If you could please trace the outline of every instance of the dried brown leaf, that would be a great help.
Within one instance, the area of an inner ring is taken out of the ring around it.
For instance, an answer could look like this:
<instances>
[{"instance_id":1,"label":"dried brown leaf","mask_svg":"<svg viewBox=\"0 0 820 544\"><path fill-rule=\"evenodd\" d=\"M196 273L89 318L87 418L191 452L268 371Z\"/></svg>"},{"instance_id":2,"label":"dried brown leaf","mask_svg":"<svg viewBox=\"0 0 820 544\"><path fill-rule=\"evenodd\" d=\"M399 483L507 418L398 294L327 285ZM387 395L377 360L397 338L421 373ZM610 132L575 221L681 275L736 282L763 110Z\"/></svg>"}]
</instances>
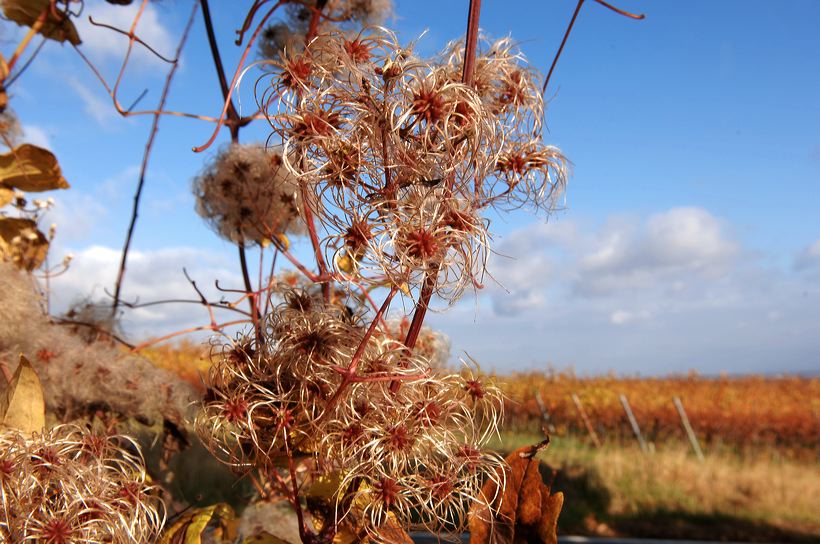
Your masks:
<instances>
[{"instance_id":1,"label":"dried brown leaf","mask_svg":"<svg viewBox=\"0 0 820 544\"><path fill-rule=\"evenodd\" d=\"M181 516L166 530L160 542L162 544L202 544L202 534L209 528L213 528L214 536L218 536L220 540L223 534L229 530L228 522L235 517L233 509L225 503L219 503L205 507L192 509Z\"/></svg>"},{"instance_id":2,"label":"dried brown leaf","mask_svg":"<svg viewBox=\"0 0 820 544\"><path fill-rule=\"evenodd\" d=\"M45 235L37 229L37 224L32 220L20 218L0 217L0 258L9 260L17 266L28 271L36 269L44 262L49 248L49 243Z\"/></svg>"},{"instance_id":3,"label":"dried brown leaf","mask_svg":"<svg viewBox=\"0 0 820 544\"><path fill-rule=\"evenodd\" d=\"M44 11L48 10L46 21L38 32L45 37L60 42L68 41L73 45L79 45L81 41L76 28L67 15L50 9L50 0L2 0L1 5L3 13L7 18L22 26L32 27Z\"/></svg>"},{"instance_id":4,"label":"dried brown leaf","mask_svg":"<svg viewBox=\"0 0 820 544\"><path fill-rule=\"evenodd\" d=\"M48 150L29 144L22 144L9 152L0 155L0 184L6 188L11 189L15 188L23 191L38 192L60 189L68 189L69 185L63 176L56 157Z\"/></svg>"},{"instance_id":5,"label":"dried brown leaf","mask_svg":"<svg viewBox=\"0 0 820 544\"><path fill-rule=\"evenodd\" d=\"M15 198L13 190L0 186L0 208L12 202Z\"/></svg>"},{"instance_id":6,"label":"dried brown leaf","mask_svg":"<svg viewBox=\"0 0 820 544\"><path fill-rule=\"evenodd\" d=\"M22 354L19 365L10 382L0 393L0 426L15 429L27 434L42 431L45 425L45 404L40 380L30 363Z\"/></svg>"},{"instance_id":7,"label":"dried brown leaf","mask_svg":"<svg viewBox=\"0 0 820 544\"><path fill-rule=\"evenodd\" d=\"M483 495L492 501L492 508L485 505L474 508L470 513L471 544L521 544L530 543L553 544L557 542L557 521L563 502L563 493L550 494L550 486L543 482L540 472L540 462L535 455L548 444L548 439L538 444L521 448L510 454L506 459L508 465L504 490L499 490L494 480L489 480L482 489Z\"/></svg>"}]
</instances>

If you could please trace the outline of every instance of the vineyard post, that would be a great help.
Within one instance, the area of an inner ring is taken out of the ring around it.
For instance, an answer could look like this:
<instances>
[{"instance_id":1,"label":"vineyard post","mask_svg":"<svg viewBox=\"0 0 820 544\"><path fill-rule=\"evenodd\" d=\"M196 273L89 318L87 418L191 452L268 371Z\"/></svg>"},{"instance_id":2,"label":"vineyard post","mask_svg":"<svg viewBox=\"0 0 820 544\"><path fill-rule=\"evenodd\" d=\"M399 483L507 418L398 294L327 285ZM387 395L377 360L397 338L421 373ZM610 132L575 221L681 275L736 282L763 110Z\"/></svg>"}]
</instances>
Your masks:
<instances>
[{"instance_id":1,"label":"vineyard post","mask_svg":"<svg viewBox=\"0 0 820 544\"><path fill-rule=\"evenodd\" d=\"M673 397L673 402L680 417L684 428L687 434L688 438L697 457L701 462L704 461L704 456L696 436L690 423L682 403L678 396Z\"/></svg>"},{"instance_id":2,"label":"vineyard post","mask_svg":"<svg viewBox=\"0 0 820 544\"><path fill-rule=\"evenodd\" d=\"M592 441L596 448L601 448L601 443L597 434L593 428L589 419L581 403L580 399L576 393L572 393L571 396L574 403L578 411L587 430Z\"/></svg>"},{"instance_id":3,"label":"vineyard post","mask_svg":"<svg viewBox=\"0 0 820 544\"><path fill-rule=\"evenodd\" d=\"M542 425L546 427L550 433L555 433L555 428L551 421L551 417L541 396L540 391L536 390L535 395L535 399L538 405L541 415Z\"/></svg>"},{"instance_id":4,"label":"vineyard post","mask_svg":"<svg viewBox=\"0 0 820 544\"><path fill-rule=\"evenodd\" d=\"M644 453L648 453L649 451L647 444L642 435L637 421L632 411L628 401L625 395L621 394L620 399L622 405L625 411L633 431L640 445L641 449Z\"/></svg>"}]
</instances>

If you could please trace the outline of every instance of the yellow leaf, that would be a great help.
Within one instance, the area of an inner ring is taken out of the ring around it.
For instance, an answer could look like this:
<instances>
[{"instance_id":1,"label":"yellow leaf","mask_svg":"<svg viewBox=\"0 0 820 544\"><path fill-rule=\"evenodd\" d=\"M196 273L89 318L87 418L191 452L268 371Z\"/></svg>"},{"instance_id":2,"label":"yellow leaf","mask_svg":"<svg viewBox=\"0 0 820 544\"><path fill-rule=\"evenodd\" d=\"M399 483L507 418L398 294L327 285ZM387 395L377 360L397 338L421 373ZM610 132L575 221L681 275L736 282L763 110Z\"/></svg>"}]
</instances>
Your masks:
<instances>
[{"instance_id":1,"label":"yellow leaf","mask_svg":"<svg viewBox=\"0 0 820 544\"><path fill-rule=\"evenodd\" d=\"M358 264L355 259L354 259L346 253L337 253L334 257L334 263L337 269L347 274L355 274L358 268Z\"/></svg>"},{"instance_id":2,"label":"yellow leaf","mask_svg":"<svg viewBox=\"0 0 820 544\"><path fill-rule=\"evenodd\" d=\"M290 243L288 238L285 234L279 233L275 235L284 250L286 251L290 248Z\"/></svg>"},{"instance_id":3,"label":"yellow leaf","mask_svg":"<svg viewBox=\"0 0 820 544\"><path fill-rule=\"evenodd\" d=\"M70 186L62 175L60 167L55 156L48 150L29 144L22 144L11 151L0 155L0 185L10 189L15 188L25 191L38 192L60 189L66 189Z\"/></svg>"},{"instance_id":4,"label":"yellow leaf","mask_svg":"<svg viewBox=\"0 0 820 544\"><path fill-rule=\"evenodd\" d=\"M1 4L3 13L6 17L19 25L32 27L44 11L48 10L45 24L37 31L47 38L61 42L68 40L72 45L79 45L81 41L76 28L67 15L60 13L58 7L57 16L50 8L50 0L2 0Z\"/></svg>"},{"instance_id":5,"label":"yellow leaf","mask_svg":"<svg viewBox=\"0 0 820 544\"><path fill-rule=\"evenodd\" d=\"M272 535L266 532L262 532L242 540L242 544L291 544L291 543L278 537Z\"/></svg>"},{"instance_id":6,"label":"yellow leaf","mask_svg":"<svg viewBox=\"0 0 820 544\"><path fill-rule=\"evenodd\" d=\"M202 533L210 526L214 527L215 532L225 532L228 528L227 522L235 517L233 509L225 503L220 503L190 510L178 518L171 527L166 530L159 544L202 544Z\"/></svg>"},{"instance_id":7,"label":"yellow leaf","mask_svg":"<svg viewBox=\"0 0 820 544\"><path fill-rule=\"evenodd\" d=\"M308 489L306 496L310 498L328 500L334 497L338 491L343 479L340 471L334 471L328 474L323 474L316 479Z\"/></svg>"},{"instance_id":8,"label":"yellow leaf","mask_svg":"<svg viewBox=\"0 0 820 544\"><path fill-rule=\"evenodd\" d=\"M344 523L339 526L338 531L334 537L333 544L348 544L361 543L362 539L349 524Z\"/></svg>"},{"instance_id":9,"label":"yellow leaf","mask_svg":"<svg viewBox=\"0 0 820 544\"><path fill-rule=\"evenodd\" d=\"M14 191L10 189L0 186L0 208L10 203L14 200Z\"/></svg>"},{"instance_id":10,"label":"yellow leaf","mask_svg":"<svg viewBox=\"0 0 820 544\"><path fill-rule=\"evenodd\" d=\"M49 243L44 234L38 230L35 222L28 219L4 217L0 217L0 257L11 261L17 266L29 271L36 269L42 264L46 257L48 251Z\"/></svg>"},{"instance_id":11,"label":"yellow leaf","mask_svg":"<svg viewBox=\"0 0 820 544\"><path fill-rule=\"evenodd\" d=\"M15 429L28 434L41 431L45 425L45 409L43 393L39 378L28 360L21 354L20 363L10 383L0 393L0 424L6 427Z\"/></svg>"},{"instance_id":12,"label":"yellow leaf","mask_svg":"<svg viewBox=\"0 0 820 544\"><path fill-rule=\"evenodd\" d=\"M0 80L5 80L9 74L9 70L7 62L4 56L0 53Z\"/></svg>"}]
</instances>

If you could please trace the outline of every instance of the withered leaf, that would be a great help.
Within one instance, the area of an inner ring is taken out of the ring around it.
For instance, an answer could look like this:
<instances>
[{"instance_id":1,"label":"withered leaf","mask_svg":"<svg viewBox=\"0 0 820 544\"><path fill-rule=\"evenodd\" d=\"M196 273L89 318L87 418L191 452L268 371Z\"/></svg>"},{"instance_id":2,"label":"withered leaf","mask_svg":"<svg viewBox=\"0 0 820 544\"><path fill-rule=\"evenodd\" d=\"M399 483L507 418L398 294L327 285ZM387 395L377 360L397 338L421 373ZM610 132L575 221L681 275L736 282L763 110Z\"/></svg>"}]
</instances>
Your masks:
<instances>
[{"instance_id":1,"label":"withered leaf","mask_svg":"<svg viewBox=\"0 0 820 544\"><path fill-rule=\"evenodd\" d=\"M192 509L180 516L165 532L160 540L160 544L202 544L202 534L207 530L212 530L215 537L221 540L230 527L228 522L236 518L233 509L225 503L219 503L205 507Z\"/></svg>"},{"instance_id":2,"label":"withered leaf","mask_svg":"<svg viewBox=\"0 0 820 544\"><path fill-rule=\"evenodd\" d=\"M270 534L266 532L262 532L262 533L251 536L242 540L242 544L294 544L290 542Z\"/></svg>"},{"instance_id":3,"label":"withered leaf","mask_svg":"<svg viewBox=\"0 0 820 544\"><path fill-rule=\"evenodd\" d=\"M17 189L30 192L39 192L60 189L68 189L69 185L63 176L56 157L48 150L29 144L22 144L9 152L0 155L0 185L8 189Z\"/></svg>"},{"instance_id":4,"label":"withered leaf","mask_svg":"<svg viewBox=\"0 0 820 544\"><path fill-rule=\"evenodd\" d=\"M0 426L12 428L27 434L42 431L45 425L45 407L43 393L39 378L27 359L21 354L20 363L11 380L0 393Z\"/></svg>"},{"instance_id":5,"label":"withered leaf","mask_svg":"<svg viewBox=\"0 0 820 544\"><path fill-rule=\"evenodd\" d=\"M68 41L73 45L79 45L81 41L76 28L67 15L60 12L55 13L50 6L50 0L2 0L0 3L4 16L22 26L33 27L43 12L47 13L45 22L38 32L45 37L60 42Z\"/></svg>"},{"instance_id":6,"label":"withered leaf","mask_svg":"<svg viewBox=\"0 0 820 544\"><path fill-rule=\"evenodd\" d=\"M530 543L553 544L557 543L557 521L563 502L563 493L551 494L550 486L544 483L539 470L540 462L536 457L537 453L548 445L549 439L538 444L521 448L510 454L506 459L508 465L504 489L499 489L494 480L488 480L482 489L483 496L492 501L492 507L480 505L471 509L469 522L472 544L523 544Z\"/></svg>"},{"instance_id":7,"label":"withered leaf","mask_svg":"<svg viewBox=\"0 0 820 544\"><path fill-rule=\"evenodd\" d=\"M0 186L0 208L12 202L15 198L13 190Z\"/></svg>"},{"instance_id":8,"label":"withered leaf","mask_svg":"<svg viewBox=\"0 0 820 544\"><path fill-rule=\"evenodd\" d=\"M39 267L44 261L48 251L49 243L45 235L37 229L36 223L32 220L20 218L0 217L0 258L9 260L20 268L30 271Z\"/></svg>"}]
</instances>

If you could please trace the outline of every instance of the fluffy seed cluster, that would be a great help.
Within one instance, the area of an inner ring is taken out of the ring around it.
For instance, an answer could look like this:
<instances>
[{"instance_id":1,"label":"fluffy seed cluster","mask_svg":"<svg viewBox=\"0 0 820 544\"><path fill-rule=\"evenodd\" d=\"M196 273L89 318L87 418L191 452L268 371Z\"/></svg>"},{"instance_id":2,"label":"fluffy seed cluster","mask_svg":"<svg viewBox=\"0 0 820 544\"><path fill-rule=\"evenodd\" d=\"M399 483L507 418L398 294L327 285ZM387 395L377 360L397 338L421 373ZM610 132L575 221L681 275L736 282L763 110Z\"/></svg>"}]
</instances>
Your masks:
<instances>
[{"instance_id":1,"label":"fluffy seed cluster","mask_svg":"<svg viewBox=\"0 0 820 544\"><path fill-rule=\"evenodd\" d=\"M542 143L541 135L544 104L538 84L539 76L527 64L509 39L481 43L472 84L461 83L464 48L455 42L433 60L422 60L408 47L401 47L389 32L376 30L355 36L332 34L318 36L302 52L290 54L273 63L278 70L261 101L277 136L283 142L285 166L312 194L311 204L326 231L325 248L340 274L360 281L411 289L433 276L437 295L454 302L468 288L482 285L489 249L489 223L484 214L491 208L504 210L525 206L548 212L553 210L566 182L567 162L557 149Z\"/></svg>"},{"instance_id":2,"label":"fluffy seed cluster","mask_svg":"<svg viewBox=\"0 0 820 544\"><path fill-rule=\"evenodd\" d=\"M149 543L157 537L163 521L160 501L154 497L152 486L148 485L143 460L135 443L125 436L100 435L77 426L65 425L29 437L12 430L0 431L0 542L38 542L52 544L108 543Z\"/></svg>"},{"instance_id":3,"label":"fluffy seed cluster","mask_svg":"<svg viewBox=\"0 0 820 544\"><path fill-rule=\"evenodd\" d=\"M327 305L306 293L293 290L270 317L263 343L246 336L215 350L204 407L196 423L200 437L221 461L241 469L253 467L273 470L285 466L288 456L311 459L313 472L337 481L325 516L335 516L378 541L384 541L383 529L392 523L436 531L464 529L464 513L472 502L490 503L494 498L481 496L481 483L488 477L497 479L502 459L481 450L486 441L496 431L502 407L500 390L478 377L469 367L457 374L434 373L427 358L408 352L404 345L342 310L338 305Z\"/></svg>"},{"instance_id":4,"label":"fluffy seed cluster","mask_svg":"<svg viewBox=\"0 0 820 544\"><path fill-rule=\"evenodd\" d=\"M317 0L306 0L286 4L284 20L268 25L260 36L259 53L263 59L280 59L284 54L303 51L307 34L316 9ZM350 27L378 24L383 23L393 11L393 4L391 0L328 0L322 9L323 16L317 21L317 30L321 35L335 29L342 31Z\"/></svg>"},{"instance_id":5,"label":"fluffy seed cluster","mask_svg":"<svg viewBox=\"0 0 820 544\"><path fill-rule=\"evenodd\" d=\"M414 347L414 352L429 361L432 368L442 370L447 367L451 353L451 348L450 339L443 333L426 326L422 326ZM386 324L386 333L393 339L402 343L408 334L410 326L410 320L406 317L388 320Z\"/></svg>"},{"instance_id":6,"label":"fluffy seed cluster","mask_svg":"<svg viewBox=\"0 0 820 544\"><path fill-rule=\"evenodd\" d=\"M282 155L275 150L266 149L260 145L234 145L224 148L193 182L193 189L196 199L197 213L208 221L217 234L228 240L242 244L253 243L263 245L275 237L284 234L300 234L304 232L304 222L301 216L301 202L297 180L283 165Z\"/></svg>"}]
</instances>

